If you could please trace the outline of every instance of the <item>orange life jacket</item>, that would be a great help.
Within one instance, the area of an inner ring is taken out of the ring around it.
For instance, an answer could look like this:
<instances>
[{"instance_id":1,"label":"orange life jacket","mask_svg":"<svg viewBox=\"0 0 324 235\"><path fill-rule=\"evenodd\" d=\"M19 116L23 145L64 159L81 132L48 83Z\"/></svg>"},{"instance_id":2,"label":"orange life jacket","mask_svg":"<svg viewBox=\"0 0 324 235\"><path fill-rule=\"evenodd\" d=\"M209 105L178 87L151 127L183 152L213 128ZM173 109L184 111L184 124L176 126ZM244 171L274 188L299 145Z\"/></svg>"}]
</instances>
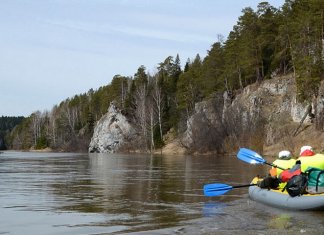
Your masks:
<instances>
[{"instance_id":1,"label":"orange life jacket","mask_svg":"<svg viewBox=\"0 0 324 235\"><path fill-rule=\"evenodd\" d=\"M296 175L300 175L301 173L301 165L299 164L295 164L295 166L291 169L285 170L280 174L279 178L281 182L288 182L292 177Z\"/></svg>"}]
</instances>

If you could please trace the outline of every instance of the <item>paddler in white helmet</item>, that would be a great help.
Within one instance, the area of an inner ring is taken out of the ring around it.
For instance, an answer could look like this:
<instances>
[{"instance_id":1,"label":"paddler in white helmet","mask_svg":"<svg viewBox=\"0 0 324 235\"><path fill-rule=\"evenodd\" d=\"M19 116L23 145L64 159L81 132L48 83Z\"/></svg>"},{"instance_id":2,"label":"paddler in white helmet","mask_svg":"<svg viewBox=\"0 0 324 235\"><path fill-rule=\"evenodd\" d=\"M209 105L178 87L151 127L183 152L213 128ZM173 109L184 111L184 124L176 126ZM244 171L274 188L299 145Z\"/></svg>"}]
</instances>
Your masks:
<instances>
[{"instance_id":1,"label":"paddler in white helmet","mask_svg":"<svg viewBox=\"0 0 324 235\"><path fill-rule=\"evenodd\" d=\"M278 159L277 159L272 163L275 165L280 167L284 169L288 169L292 168L295 164L296 163L296 159L293 159L290 151L286 150L282 150L284 151L280 151L278 155ZM271 176L279 178L279 176L283 170L280 169L275 167L272 167L270 171L270 174ZM279 186L279 188L283 188L284 187L286 183L280 183Z\"/></svg>"}]
</instances>

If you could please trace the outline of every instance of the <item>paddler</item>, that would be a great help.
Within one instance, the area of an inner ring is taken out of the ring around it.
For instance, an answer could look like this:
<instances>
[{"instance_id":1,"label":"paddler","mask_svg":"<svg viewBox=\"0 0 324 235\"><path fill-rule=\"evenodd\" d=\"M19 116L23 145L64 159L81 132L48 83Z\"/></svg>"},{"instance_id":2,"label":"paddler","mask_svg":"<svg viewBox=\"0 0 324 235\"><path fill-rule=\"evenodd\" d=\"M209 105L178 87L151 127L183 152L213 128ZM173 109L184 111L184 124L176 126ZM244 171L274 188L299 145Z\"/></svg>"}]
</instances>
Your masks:
<instances>
[{"instance_id":1,"label":"paddler","mask_svg":"<svg viewBox=\"0 0 324 235\"><path fill-rule=\"evenodd\" d=\"M313 146L302 146L300 152L300 157L297 159L301 161L301 168L302 172L305 172L308 167L313 167L318 168L322 170L324 170L324 154L316 153L315 152L312 147Z\"/></svg>"},{"instance_id":2,"label":"paddler","mask_svg":"<svg viewBox=\"0 0 324 235\"><path fill-rule=\"evenodd\" d=\"M296 159L293 159L291 156L291 152L287 150L282 150L284 151L280 151L278 155L278 159L276 159L273 163L274 165L284 169L290 169L295 165L296 161ZM280 174L281 174L283 170L276 167L272 167L270 171L270 175L273 177L275 177L280 178ZM287 183L280 183L278 187L279 188L284 188L286 184Z\"/></svg>"},{"instance_id":3,"label":"paddler","mask_svg":"<svg viewBox=\"0 0 324 235\"><path fill-rule=\"evenodd\" d=\"M273 163L274 165L284 169L289 169L295 165L296 161L296 160L291 157L291 152L287 150L282 150L284 151L280 151L278 155L278 159L276 159ZM278 177L283 170L280 169L275 167L272 167L270 171L270 175L272 176L276 176Z\"/></svg>"}]
</instances>

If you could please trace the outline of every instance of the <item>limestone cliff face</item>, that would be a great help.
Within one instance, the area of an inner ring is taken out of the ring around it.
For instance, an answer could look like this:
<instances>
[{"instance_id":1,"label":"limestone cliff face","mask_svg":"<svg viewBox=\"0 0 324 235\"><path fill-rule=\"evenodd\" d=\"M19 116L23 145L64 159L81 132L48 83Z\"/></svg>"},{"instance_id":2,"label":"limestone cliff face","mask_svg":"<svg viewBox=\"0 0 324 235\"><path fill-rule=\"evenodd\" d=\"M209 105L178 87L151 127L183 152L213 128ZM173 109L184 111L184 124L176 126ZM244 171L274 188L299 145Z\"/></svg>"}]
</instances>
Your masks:
<instances>
[{"instance_id":1,"label":"limestone cliff face","mask_svg":"<svg viewBox=\"0 0 324 235\"><path fill-rule=\"evenodd\" d=\"M219 151L222 147L221 145L224 128L222 124L222 112L224 100L221 94L216 94L213 98L195 104L195 109L193 114L187 121L187 128L182 138L181 142L184 147L186 147L189 152L193 152L202 153Z\"/></svg>"},{"instance_id":2,"label":"limestone cliff face","mask_svg":"<svg viewBox=\"0 0 324 235\"><path fill-rule=\"evenodd\" d=\"M93 136L90 143L88 152L107 153L111 153L118 152L119 149L124 147L134 138L136 134L135 130L132 125L128 122L126 118L114 104L112 103L109 108L107 113L98 121L95 127Z\"/></svg>"},{"instance_id":3,"label":"limestone cliff face","mask_svg":"<svg viewBox=\"0 0 324 235\"><path fill-rule=\"evenodd\" d=\"M250 116L251 120L256 120L262 117L262 121L265 125L265 144L270 145L274 144L282 138L280 137L287 135L287 132L292 132L302 119L307 111L308 103L301 103L297 102L296 93L296 86L292 77L285 77L268 80L266 80L260 84L254 84L246 87L241 94L237 95L230 107L241 107L242 112L242 116ZM311 120L308 116L303 123L305 124L309 124Z\"/></svg>"},{"instance_id":4,"label":"limestone cliff face","mask_svg":"<svg viewBox=\"0 0 324 235\"><path fill-rule=\"evenodd\" d=\"M317 98L311 103L301 103L297 101L296 86L292 76L287 76L267 80L257 84L253 84L233 94L216 94L209 99L196 104L194 112L188 119L186 125L186 130L180 138L170 140L163 150L166 154L168 149L172 149L172 154L182 154L186 152L205 153L220 152L229 148L246 147L259 148L270 154L277 154L277 151L284 148L297 153L301 145L313 145L316 149L324 150L324 103L324 82L321 84ZM97 122L89 148L89 152L106 152L110 153L136 149L136 140L138 136L134 127L129 123L124 115L112 104L109 108L108 113ZM304 116L311 105L311 115ZM300 124L303 119L303 124L300 129Z\"/></svg>"},{"instance_id":5,"label":"limestone cliff face","mask_svg":"<svg viewBox=\"0 0 324 235\"><path fill-rule=\"evenodd\" d=\"M316 117L316 120L324 119L324 83L320 86L318 98L311 103L301 103L297 101L296 86L292 76L286 76L263 81L261 84L253 84L236 93L235 96L229 96L226 92L222 99L218 97L205 101L196 104L194 114L187 120L187 129L183 137L182 142L185 146L202 145L206 144L206 139L214 138L214 143L223 141L219 137L232 137L232 143L241 146L247 144L238 139L238 136L250 131L250 135L255 136L260 135L263 139L264 147L281 144L279 148L298 149L301 144L311 143L310 133L315 133L314 123L310 116ZM311 115L307 115L303 122L303 131L307 127L312 127L305 138L300 134L295 132L298 128L300 123L307 112L309 105L312 105ZM263 129L261 134L257 132L261 132L261 125ZM317 146L322 149L324 146Z\"/></svg>"}]
</instances>

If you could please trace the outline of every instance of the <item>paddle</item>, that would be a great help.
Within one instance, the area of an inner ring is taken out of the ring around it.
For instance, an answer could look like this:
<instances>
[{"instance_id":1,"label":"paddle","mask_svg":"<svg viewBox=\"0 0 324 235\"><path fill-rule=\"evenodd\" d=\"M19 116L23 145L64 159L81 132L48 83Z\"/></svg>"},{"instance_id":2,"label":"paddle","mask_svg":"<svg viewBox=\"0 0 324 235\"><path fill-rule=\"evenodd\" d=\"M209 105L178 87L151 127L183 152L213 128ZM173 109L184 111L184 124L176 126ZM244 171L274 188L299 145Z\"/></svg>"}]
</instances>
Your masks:
<instances>
[{"instance_id":1,"label":"paddle","mask_svg":"<svg viewBox=\"0 0 324 235\"><path fill-rule=\"evenodd\" d=\"M235 188L239 188L253 186L257 184L240 185L236 186L231 186L226 184L216 183L212 183L214 184L210 184L204 185L204 195L207 196L218 196L224 194L229 191Z\"/></svg>"},{"instance_id":2,"label":"paddle","mask_svg":"<svg viewBox=\"0 0 324 235\"><path fill-rule=\"evenodd\" d=\"M274 164L266 162L266 160L262 158L259 154L249 149L243 148L241 148L238 153L237 156L239 159L245 162L252 164L266 164L273 167L278 168L282 170L287 170L285 169L280 167Z\"/></svg>"}]
</instances>

